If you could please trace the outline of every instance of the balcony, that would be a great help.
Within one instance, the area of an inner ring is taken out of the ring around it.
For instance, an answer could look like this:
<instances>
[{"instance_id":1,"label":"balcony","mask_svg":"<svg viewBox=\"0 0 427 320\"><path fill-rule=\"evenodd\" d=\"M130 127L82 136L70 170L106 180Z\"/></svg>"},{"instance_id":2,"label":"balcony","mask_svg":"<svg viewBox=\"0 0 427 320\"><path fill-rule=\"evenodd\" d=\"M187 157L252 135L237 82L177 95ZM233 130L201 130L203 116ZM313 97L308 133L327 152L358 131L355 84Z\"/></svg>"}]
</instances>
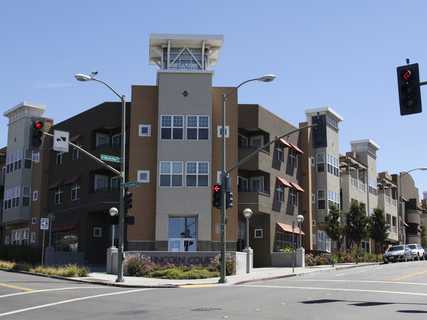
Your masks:
<instances>
[{"instance_id":1,"label":"balcony","mask_svg":"<svg viewBox=\"0 0 427 320\"><path fill-rule=\"evenodd\" d=\"M269 153L268 151L262 151L257 154L258 155L253 156L250 160L240 166L239 169L244 170L248 170L253 171L260 170L268 172L271 170L272 166L272 158ZM255 150L255 148L249 147L245 148L239 148L239 160L243 159L245 157Z\"/></svg>"},{"instance_id":2,"label":"balcony","mask_svg":"<svg viewBox=\"0 0 427 320\"><path fill-rule=\"evenodd\" d=\"M242 209L247 207L251 208L255 212L262 212L267 213L271 212L272 206L272 200L269 193L253 192L239 192L238 197L239 201L239 205Z\"/></svg>"},{"instance_id":3,"label":"balcony","mask_svg":"<svg viewBox=\"0 0 427 320\"><path fill-rule=\"evenodd\" d=\"M409 211L406 216L406 222L409 224L413 224L420 225L421 223L421 216L419 212L415 211Z\"/></svg>"}]
</instances>

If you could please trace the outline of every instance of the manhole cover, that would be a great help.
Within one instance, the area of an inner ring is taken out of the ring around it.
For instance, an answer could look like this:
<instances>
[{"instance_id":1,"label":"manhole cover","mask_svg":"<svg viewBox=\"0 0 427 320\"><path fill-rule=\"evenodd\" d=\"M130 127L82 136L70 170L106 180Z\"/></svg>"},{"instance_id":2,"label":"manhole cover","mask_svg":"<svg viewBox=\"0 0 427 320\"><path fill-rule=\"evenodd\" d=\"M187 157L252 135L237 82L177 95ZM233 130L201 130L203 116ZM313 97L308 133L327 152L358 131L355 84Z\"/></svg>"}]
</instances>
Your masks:
<instances>
[{"instance_id":1,"label":"manhole cover","mask_svg":"<svg viewBox=\"0 0 427 320\"><path fill-rule=\"evenodd\" d=\"M222 308L212 307L201 307L193 309L190 311L202 311L206 312L211 311L218 311L222 310Z\"/></svg>"}]
</instances>

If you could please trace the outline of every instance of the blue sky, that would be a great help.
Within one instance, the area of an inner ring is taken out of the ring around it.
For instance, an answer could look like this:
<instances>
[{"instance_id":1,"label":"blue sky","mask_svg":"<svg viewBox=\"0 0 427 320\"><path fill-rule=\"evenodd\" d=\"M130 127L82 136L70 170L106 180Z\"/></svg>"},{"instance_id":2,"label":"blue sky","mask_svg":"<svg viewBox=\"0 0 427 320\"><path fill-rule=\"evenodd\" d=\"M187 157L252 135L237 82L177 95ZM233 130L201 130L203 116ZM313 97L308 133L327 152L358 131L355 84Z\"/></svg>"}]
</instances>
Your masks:
<instances>
[{"instance_id":1,"label":"blue sky","mask_svg":"<svg viewBox=\"0 0 427 320\"><path fill-rule=\"evenodd\" d=\"M3 111L24 100L45 105L47 109L46 115L58 122L106 100L116 99L106 89L93 83L79 83L73 80L73 73L98 70L100 78L107 80L119 91L129 96L131 84L154 84L156 76L155 67L148 64L148 41L150 33L184 33L223 34L225 39L219 62L215 67L214 85L235 85L245 79L267 73L277 73L277 81L269 84L253 84L239 90L239 100L243 103L259 103L294 124L304 120L304 109L313 107L332 106L344 119L341 128L341 152L349 151L351 140L370 138L379 143L378 170L393 172L427 165L426 135L427 87L422 89L426 112L401 118L399 111L395 67L410 58L412 62L419 62L421 78L427 81L427 48L425 41L427 6L426 1L370 1L366 0L350 1L150 1L29 1L15 0L2 2L0 10L0 105ZM414 177L421 191L427 190L427 173L417 172ZM0 146L6 143L6 118L0 119Z\"/></svg>"}]
</instances>

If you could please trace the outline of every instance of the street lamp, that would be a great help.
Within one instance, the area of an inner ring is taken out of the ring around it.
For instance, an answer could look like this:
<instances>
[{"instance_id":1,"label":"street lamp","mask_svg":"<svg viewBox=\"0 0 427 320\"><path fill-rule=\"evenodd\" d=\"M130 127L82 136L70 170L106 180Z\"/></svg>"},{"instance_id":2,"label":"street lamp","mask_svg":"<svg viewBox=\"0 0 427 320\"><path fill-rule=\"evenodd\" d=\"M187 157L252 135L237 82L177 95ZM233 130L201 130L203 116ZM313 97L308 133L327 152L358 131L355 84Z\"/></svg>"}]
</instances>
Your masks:
<instances>
[{"instance_id":1,"label":"street lamp","mask_svg":"<svg viewBox=\"0 0 427 320\"><path fill-rule=\"evenodd\" d=\"M221 241L220 260L221 258L220 272L220 276L219 283L226 283L226 228L225 224L226 216L226 189L231 188L231 186L227 186L226 165L226 141L225 134L226 112L227 93L225 91L223 94L222 123L221 127L222 133L222 140L221 179L221 186L222 184L221 193L221 231L220 229L221 236L220 243ZM242 86L250 82L258 81L263 82L270 82L274 80L277 76L270 74L265 75L257 78L249 79L240 83L236 88L236 90Z\"/></svg>"},{"instance_id":2,"label":"street lamp","mask_svg":"<svg viewBox=\"0 0 427 320\"><path fill-rule=\"evenodd\" d=\"M117 208L115 207L113 207L109 209L109 213L111 217L113 217L117 216L119 212ZM116 225L112 224L112 247L111 245L112 249L114 247L115 231L115 226Z\"/></svg>"},{"instance_id":3,"label":"street lamp","mask_svg":"<svg viewBox=\"0 0 427 320\"><path fill-rule=\"evenodd\" d=\"M125 187L126 180L125 173L125 169L126 135L126 108L125 95L121 95L115 90L107 83L101 80L95 78L98 72L94 72L90 75L82 74L75 74L75 80L86 82L87 81L93 81L98 82L102 84L108 88L121 100L122 108L121 142L121 150L120 173L120 196L119 219L119 227L118 260L118 270L116 282L124 282L123 273L124 244L124 231L125 221L124 198L126 190Z\"/></svg>"},{"instance_id":4,"label":"street lamp","mask_svg":"<svg viewBox=\"0 0 427 320\"><path fill-rule=\"evenodd\" d=\"M249 220L253 214L253 212L250 208L246 208L243 210L243 214L246 219L246 246L244 250L246 253L246 262L247 260L246 269L246 273L250 273L251 267L251 256L252 250L250 247L249 239L250 235L250 227Z\"/></svg>"},{"instance_id":5,"label":"street lamp","mask_svg":"<svg viewBox=\"0 0 427 320\"><path fill-rule=\"evenodd\" d=\"M404 227L406 223L406 218L403 216L405 215L404 211L404 202L402 196L402 176L407 175L411 172L416 171L427 171L427 167L419 167L406 171L402 171L399 175L399 189L398 187L399 193L399 198L400 216L399 223L402 218L403 222ZM406 242L406 232L405 228L401 228L399 225L399 229L402 233L403 237L403 244L407 243Z\"/></svg>"},{"instance_id":6,"label":"street lamp","mask_svg":"<svg viewBox=\"0 0 427 320\"><path fill-rule=\"evenodd\" d=\"M302 225L304 220L304 216L300 214L296 217L299 229L299 247L302 247L302 242L301 233Z\"/></svg>"}]
</instances>

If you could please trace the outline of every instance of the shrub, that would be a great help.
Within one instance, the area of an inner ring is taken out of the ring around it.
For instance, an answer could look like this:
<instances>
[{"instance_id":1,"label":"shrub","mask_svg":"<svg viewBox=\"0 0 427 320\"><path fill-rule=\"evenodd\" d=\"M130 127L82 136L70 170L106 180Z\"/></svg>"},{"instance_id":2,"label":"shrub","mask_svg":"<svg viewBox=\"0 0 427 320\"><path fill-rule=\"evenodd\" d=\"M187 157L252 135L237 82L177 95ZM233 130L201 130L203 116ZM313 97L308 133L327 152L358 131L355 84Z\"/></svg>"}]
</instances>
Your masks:
<instances>
[{"instance_id":1,"label":"shrub","mask_svg":"<svg viewBox=\"0 0 427 320\"><path fill-rule=\"evenodd\" d=\"M279 250L280 252L289 254L294 252L294 248L290 245L289 244L285 244L283 248Z\"/></svg>"},{"instance_id":2,"label":"shrub","mask_svg":"<svg viewBox=\"0 0 427 320\"><path fill-rule=\"evenodd\" d=\"M77 265L70 265L53 267L39 266L32 268L29 271L36 273L48 275L67 277L86 277L89 271L86 267L81 267Z\"/></svg>"},{"instance_id":3,"label":"shrub","mask_svg":"<svg viewBox=\"0 0 427 320\"><path fill-rule=\"evenodd\" d=\"M227 257L226 260L226 275L231 275L235 274L236 270L236 262L234 257ZM207 269L210 271L214 272L215 271L220 272L220 257L218 254L211 262Z\"/></svg>"},{"instance_id":4,"label":"shrub","mask_svg":"<svg viewBox=\"0 0 427 320\"><path fill-rule=\"evenodd\" d=\"M129 276L135 276L139 277L146 276L151 272L160 268L161 267L152 262L150 258L146 257L142 256L144 257L132 257L128 259L127 260L125 266L125 274Z\"/></svg>"},{"instance_id":5,"label":"shrub","mask_svg":"<svg viewBox=\"0 0 427 320\"><path fill-rule=\"evenodd\" d=\"M14 262L6 261L1 261L0 259L0 269L7 270L13 270L15 268L15 264Z\"/></svg>"},{"instance_id":6,"label":"shrub","mask_svg":"<svg viewBox=\"0 0 427 320\"><path fill-rule=\"evenodd\" d=\"M152 272L148 275L153 278L174 279L201 279L213 277L218 277L218 272L209 271L208 269L199 267L194 267L189 269L180 267L171 267L173 268L160 269Z\"/></svg>"},{"instance_id":7,"label":"shrub","mask_svg":"<svg viewBox=\"0 0 427 320\"><path fill-rule=\"evenodd\" d=\"M15 264L12 270L17 271L31 271L29 270L33 267L30 264L26 263L15 263Z\"/></svg>"}]
</instances>

